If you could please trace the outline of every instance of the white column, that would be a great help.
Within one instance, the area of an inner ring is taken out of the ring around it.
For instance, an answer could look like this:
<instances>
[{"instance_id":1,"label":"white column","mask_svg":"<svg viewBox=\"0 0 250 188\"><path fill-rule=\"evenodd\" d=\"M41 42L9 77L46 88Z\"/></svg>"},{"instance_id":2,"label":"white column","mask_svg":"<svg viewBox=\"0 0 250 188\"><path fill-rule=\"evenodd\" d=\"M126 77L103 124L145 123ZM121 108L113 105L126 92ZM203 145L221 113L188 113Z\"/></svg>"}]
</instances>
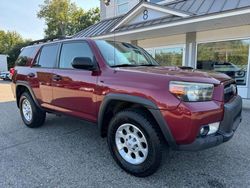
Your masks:
<instances>
[{"instance_id":1,"label":"white column","mask_svg":"<svg viewBox=\"0 0 250 188\"><path fill-rule=\"evenodd\" d=\"M185 58L185 66L189 66L195 68L196 64L196 50L197 52L196 47L196 32L189 32L191 33L186 33L186 47L185 51L186 49Z\"/></svg>"}]
</instances>

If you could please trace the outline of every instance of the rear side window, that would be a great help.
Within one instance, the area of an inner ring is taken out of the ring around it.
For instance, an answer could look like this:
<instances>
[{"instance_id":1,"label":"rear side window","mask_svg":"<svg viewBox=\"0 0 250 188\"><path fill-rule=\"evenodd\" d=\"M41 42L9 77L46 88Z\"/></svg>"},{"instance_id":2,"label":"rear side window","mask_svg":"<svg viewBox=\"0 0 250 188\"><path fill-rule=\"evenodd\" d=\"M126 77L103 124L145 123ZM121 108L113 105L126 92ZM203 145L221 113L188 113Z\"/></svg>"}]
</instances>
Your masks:
<instances>
[{"instance_id":1,"label":"rear side window","mask_svg":"<svg viewBox=\"0 0 250 188\"><path fill-rule=\"evenodd\" d=\"M16 66L26 66L30 65L39 48L41 46L29 46L31 47L27 47L23 49L22 50L17 60L16 61Z\"/></svg>"},{"instance_id":2,"label":"rear side window","mask_svg":"<svg viewBox=\"0 0 250 188\"><path fill-rule=\"evenodd\" d=\"M36 65L38 67L47 68L51 68L55 67L57 57L58 47L60 45L56 44L51 44L53 45L47 45L43 47L42 47L41 51L39 55L39 59Z\"/></svg>"},{"instance_id":3,"label":"rear side window","mask_svg":"<svg viewBox=\"0 0 250 188\"><path fill-rule=\"evenodd\" d=\"M63 44L61 51L59 68L73 68L71 64L73 62L74 58L79 57L87 57L91 59L93 61L94 56L89 46L86 42L76 42L72 43L67 43Z\"/></svg>"}]
</instances>

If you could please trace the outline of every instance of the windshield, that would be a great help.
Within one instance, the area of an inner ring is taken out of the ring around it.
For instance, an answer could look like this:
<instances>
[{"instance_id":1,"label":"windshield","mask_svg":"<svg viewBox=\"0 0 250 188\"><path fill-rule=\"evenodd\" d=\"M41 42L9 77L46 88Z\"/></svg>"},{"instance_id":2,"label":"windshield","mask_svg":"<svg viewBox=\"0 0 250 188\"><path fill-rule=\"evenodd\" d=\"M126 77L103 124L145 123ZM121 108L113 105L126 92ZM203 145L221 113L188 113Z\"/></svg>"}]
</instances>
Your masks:
<instances>
[{"instance_id":1,"label":"windshield","mask_svg":"<svg viewBox=\"0 0 250 188\"><path fill-rule=\"evenodd\" d=\"M135 46L128 43L117 42L111 41L107 41L97 40L96 43L102 54L107 64L112 67L133 66L158 66L159 64L143 49Z\"/></svg>"}]
</instances>

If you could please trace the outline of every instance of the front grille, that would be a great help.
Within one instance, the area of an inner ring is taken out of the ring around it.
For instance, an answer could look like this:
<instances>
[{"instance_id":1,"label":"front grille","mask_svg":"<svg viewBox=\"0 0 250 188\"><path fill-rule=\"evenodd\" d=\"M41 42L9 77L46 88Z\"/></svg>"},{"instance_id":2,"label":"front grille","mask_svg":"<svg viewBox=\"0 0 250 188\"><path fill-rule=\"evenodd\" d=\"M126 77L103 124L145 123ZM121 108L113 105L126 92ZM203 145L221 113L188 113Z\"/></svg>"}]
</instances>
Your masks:
<instances>
[{"instance_id":1,"label":"front grille","mask_svg":"<svg viewBox=\"0 0 250 188\"><path fill-rule=\"evenodd\" d=\"M227 83L224 87L224 102L228 102L229 101L236 95L237 95L237 87L235 82L230 82L232 83Z\"/></svg>"}]
</instances>

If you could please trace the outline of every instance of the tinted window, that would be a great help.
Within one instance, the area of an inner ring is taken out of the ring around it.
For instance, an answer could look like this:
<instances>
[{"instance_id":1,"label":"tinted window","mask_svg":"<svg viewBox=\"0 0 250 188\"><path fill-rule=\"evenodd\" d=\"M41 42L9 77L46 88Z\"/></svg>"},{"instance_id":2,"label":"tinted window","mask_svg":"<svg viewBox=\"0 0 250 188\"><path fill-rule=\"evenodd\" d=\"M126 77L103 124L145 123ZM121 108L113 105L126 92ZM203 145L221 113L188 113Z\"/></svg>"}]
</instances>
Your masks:
<instances>
[{"instance_id":1,"label":"tinted window","mask_svg":"<svg viewBox=\"0 0 250 188\"><path fill-rule=\"evenodd\" d=\"M79 42L75 43L69 43L63 44L61 51L60 60L59 68L73 68L71 64L73 62L74 58L79 57L87 57L91 59L93 62L93 54L88 44L84 42Z\"/></svg>"},{"instance_id":2,"label":"tinted window","mask_svg":"<svg viewBox=\"0 0 250 188\"><path fill-rule=\"evenodd\" d=\"M107 64L112 67L117 66L145 66L150 66L154 65L157 66L158 64L146 51L140 48L135 46L128 43L124 43L111 41L97 40L96 43L102 54Z\"/></svg>"},{"instance_id":3,"label":"tinted window","mask_svg":"<svg viewBox=\"0 0 250 188\"><path fill-rule=\"evenodd\" d=\"M38 49L39 49L39 46L33 46L31 47L27 47L23 49L22 50L16 62L16 65L19 66L25 66L30 64L36 54Z\"/></svg>"},{"instance_id":4,"label":"tinted window","mask_svg":"<svg viewBox=\"0 0 250 188\"><path fill-rule=\"evenodd\" d=\"M38 64L39 67L49 68L53 68L55 66L56 60L58 49L58 44L54 44L52 45L44 46L41 51Z\"/></svg>"}]
</instances>

